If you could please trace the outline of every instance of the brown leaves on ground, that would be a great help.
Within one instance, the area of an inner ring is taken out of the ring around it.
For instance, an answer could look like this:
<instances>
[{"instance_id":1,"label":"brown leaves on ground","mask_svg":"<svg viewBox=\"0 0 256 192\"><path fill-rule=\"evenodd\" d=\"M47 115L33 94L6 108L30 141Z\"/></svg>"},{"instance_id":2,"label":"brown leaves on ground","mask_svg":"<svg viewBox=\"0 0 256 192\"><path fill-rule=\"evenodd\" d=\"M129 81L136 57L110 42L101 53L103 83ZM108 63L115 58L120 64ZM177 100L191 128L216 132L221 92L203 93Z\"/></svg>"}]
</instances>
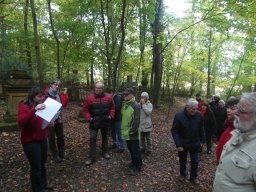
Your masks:
<instances>
[{"instance_id":1,"label":"brown leaves on ground","mask_svg":"<svg viewBox=\"0 0 256 192\"><path fill-rule=\"evenodd\" d=\"M55 163L49 154L47 164L48 182L55 187L55 191L66 192L114 191L121 192L126 191L147 192L154 191L201 192L212 191L212 185L216 166L214 153L210 155L206 154L204 149L201 155L201 159L198 172L200 185L194 185L188 181L180 182L177 177L179 174L179 164L176 149L170 134L170 130L174 113L183 108L179 107L171 108L169 106L161 107L161 109L155 109L153 115L153 153L149 156L144 156L143 161L143 171L136 176L129 176L129 170L128 166L131 160L127 148L123 154L117 153L115 149L110 151L111 159L107 160L102 157L100 148L101 142L101 136L98 134L97 162L89 167L85 167L85 162L88 156L89 148L89 136L88 125L77 121L75 117L77 117L81 106L70 103L64 112L64 118L66 153L70 159L61 163ZM0 135L0 191L21 191L23 192L30 191L29 170L29 164L23 152L19 137L19 132L10 132L6 133L2 132ZM189 158L188 159L188 169L190 169ZM109 143L111 146L112 140L110 137Z\"/></svg>"}]
</instances>

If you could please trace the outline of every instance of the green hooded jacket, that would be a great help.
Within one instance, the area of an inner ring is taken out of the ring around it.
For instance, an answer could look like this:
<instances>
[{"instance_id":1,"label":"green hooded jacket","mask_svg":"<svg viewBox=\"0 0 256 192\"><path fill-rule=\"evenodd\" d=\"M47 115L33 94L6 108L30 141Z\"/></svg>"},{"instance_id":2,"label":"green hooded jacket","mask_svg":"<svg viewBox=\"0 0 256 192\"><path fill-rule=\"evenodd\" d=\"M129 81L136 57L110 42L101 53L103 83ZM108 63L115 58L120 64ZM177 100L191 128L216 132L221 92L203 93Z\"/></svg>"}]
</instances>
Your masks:
<instances>
[{"instance_id":1,"label":"green hooded jacket","mask_svg":"<svg viewBox=\"0 0 256 192\"><path fill-rule=\"evenodd\" d=\"M139 125L140 123L140 105L136 102L134 97L128 101L124 101L122 109L122 135L125 141L126 140L138 140L140 137Z\"/></svg>"}]
</instances>

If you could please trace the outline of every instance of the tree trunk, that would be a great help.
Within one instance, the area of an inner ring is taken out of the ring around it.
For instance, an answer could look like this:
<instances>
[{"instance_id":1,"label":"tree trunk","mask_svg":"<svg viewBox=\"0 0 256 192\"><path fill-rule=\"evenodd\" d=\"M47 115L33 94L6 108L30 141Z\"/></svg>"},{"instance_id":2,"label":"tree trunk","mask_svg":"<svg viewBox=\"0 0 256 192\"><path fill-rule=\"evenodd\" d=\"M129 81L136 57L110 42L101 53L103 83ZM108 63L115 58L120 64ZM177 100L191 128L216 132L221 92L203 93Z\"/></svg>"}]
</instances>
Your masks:
<instances>
[{"instance_id":1,"label":"tree trunk","mask_svg":"<svg viewBox=\"0 0 256 192\"><path fill-rule=\"evenodd\" d=\"M103 30L105 43L105 49L106 60L108 71L108 86L111 86L112 84L112 67L111 63L110 46L109 30L109 23L106 24L104 13L103 0L100 1L101 7L101 21L103 26ZM108 0L106 0L106 13L107 19L109 19L108 16Z\"/></svg>"},{"instance_id":2,"label":"tree trunk","mask_svg":"<svg viewBox=\"0 0 256 192\"><path fill-rule=\"evenodd\" d=\"M34 0L30 0L30 4L32 13L33 23L34 37L35 45L36 57L37 65L37 69L39 81L39 84L42 88L43 86L43 79L44 81L43 72L43 65L41 59L40 43L39 34L38 36L37 21L37 16L36 14Z\"/></svg>"},{"instance_id":3,"label":"tree trunk","mask_svg":"<svg viewBox=\"0 0 256 192\"><path fill-rule=\"evenodd\" d=\"M212 28L210 27L209 35L209 39L208 52L208 70L207 75L208 73L207 84L207 98L210 98L211 92L210 88L211 84L211 51L212 35Z\"/></svg>"},{"instance_id":4,"label":"tree trunk","mask_svg":"<svg viewBox=\"0 0 256 192\"><path fill-rule=\"evenodd\" d=\"M123 47L124 42L125 38L125 27L124 22L125 18L126 4L126 0L123 0L122 14L121 18L121 22L120 26L121 30L121 37L118 53L117 58L115 64L115 66L113 70L113 89L116 90L117 76L118 69L121 58Z\"/></svg>"},{"instance_id":5,"label":"tree trunk","mask_svg":"<svg viewBox=\"0 0 256 192\"><path fill-rule=\"evenodd\" d=\"M159 96L161 88L162 74L162 64L163 60L162 53L162 45L161 41L159 41L160 36L163 31L162 21L163 13L163 0L158 0L158 2L156 4L156 10L153 33L153 78L153 102L152 102L155 107L157 108L158 106Z\"/></svg>"},{"instance_id":6,"label":"tree trunk","mask_svg":"<svg viewBox=\"0 0 256 192\"><path fill-rule=\"evenodd\" d=\"M27 63L29 70L30 74L32 71L32 61L31 52L29 44L29 41L27 40L25 40L25 44L26 50L25 50L27 58ZM26 0L24 10L24 26L25 36L27 39L28 35L28 12L29 4L29 0Z\"/></svg>"},{"instance_id":7,"label":"tree trunk","mask_svg":"<svg viewBox=\"0 0 256 192\"><path fill-rule=\"evenodd\" d=\"M48 4L48 8L49 12L50 21L52 32L54 36L54 38L56 42L56 53L57 69L57 74L59 79L61 78L60 69L60 42L56 33L53 22L51 7L51 0L47 0Z\"/></svg>"}]
</instances>

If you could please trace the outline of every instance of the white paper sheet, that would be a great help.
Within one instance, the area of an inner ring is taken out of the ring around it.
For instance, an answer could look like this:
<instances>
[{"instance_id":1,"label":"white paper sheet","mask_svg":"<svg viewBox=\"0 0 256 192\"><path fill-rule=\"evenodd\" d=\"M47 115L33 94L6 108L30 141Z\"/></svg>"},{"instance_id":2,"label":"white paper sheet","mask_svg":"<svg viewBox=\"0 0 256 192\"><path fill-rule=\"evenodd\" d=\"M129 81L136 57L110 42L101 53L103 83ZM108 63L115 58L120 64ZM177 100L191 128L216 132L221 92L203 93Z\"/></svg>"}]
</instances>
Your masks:
<instances>
[{"instance_id":1,"label":"white paper sheet","mask_svg":"<svg viewBox=\"0 0 256 192\"><path fill-rule=\"evenodd\" d=\"M62 106L62 104L53 99L49 97L45 100L44 105L45 103L46 107L45 109L36 111L36 113L35 114L39 116L48 122L51 122L58 112Z\"/></svg>"}]
</instances>

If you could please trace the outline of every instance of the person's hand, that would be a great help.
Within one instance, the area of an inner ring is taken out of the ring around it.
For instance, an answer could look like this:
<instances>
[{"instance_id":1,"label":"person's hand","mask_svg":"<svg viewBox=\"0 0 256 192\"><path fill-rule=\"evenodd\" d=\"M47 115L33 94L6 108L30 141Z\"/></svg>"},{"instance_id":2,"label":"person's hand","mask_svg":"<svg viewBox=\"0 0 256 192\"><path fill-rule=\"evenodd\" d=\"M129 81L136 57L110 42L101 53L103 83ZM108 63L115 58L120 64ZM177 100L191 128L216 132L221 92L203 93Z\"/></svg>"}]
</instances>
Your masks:
<instances>
[{"instance_id":1,"label":"person's hand","mask_svg":"<svg viewBox=\"0 0 256 192\"><path fill-rule=\"evenodd\" d=\"M111 120L111 116L110 115L108 116L109 120Z\"/></svg>"},{"instance_id":2,"label":"person's hand","mask_svg":"<svg viewBox=\"0 0 256 192\"><path fill-rule=\"evenodd\" d=\"M49 127L54 127L54 121L51 121L49 125Z\"/></svg>"},{"instance_id":3,"label":"person's hand","mask_svg":"<svg viewBox=\"0 0 256 192\"><path fill-rule=\"evenodd\" d=\"M145 99L141 98L140 102L141 104L145 104Z\"/></svg>"},{"instance_id":4,"label":"person's hand","mask_svg":"<svg viewBox=\"0 0 256 192\"><path fill-rule=\"evenodd\" d=\"M42 103L43 104L39 104L34 108L37 110L41 110L45 109L46 105Z\"/></svg>"},{"instance_id":5,"label":"person's hand","mask_svg":"<svg viewBox=\"0 0 256 192\"><path fill-rule=\"evenodd\" d=\"M177 148L178 152L180 152L184 151L183 147L179 147Z\"/></svg>"},{"instance_id":6,"label":"person's hand","mask_svg":"<svg viewBox=\"0 0 256 192\"><path fill-rule=\"evenodd\" d=\"M64 90L63 93L63 94L67 94L67 88L66 87L62 90Z\"/></svg>"}]
</instances>

